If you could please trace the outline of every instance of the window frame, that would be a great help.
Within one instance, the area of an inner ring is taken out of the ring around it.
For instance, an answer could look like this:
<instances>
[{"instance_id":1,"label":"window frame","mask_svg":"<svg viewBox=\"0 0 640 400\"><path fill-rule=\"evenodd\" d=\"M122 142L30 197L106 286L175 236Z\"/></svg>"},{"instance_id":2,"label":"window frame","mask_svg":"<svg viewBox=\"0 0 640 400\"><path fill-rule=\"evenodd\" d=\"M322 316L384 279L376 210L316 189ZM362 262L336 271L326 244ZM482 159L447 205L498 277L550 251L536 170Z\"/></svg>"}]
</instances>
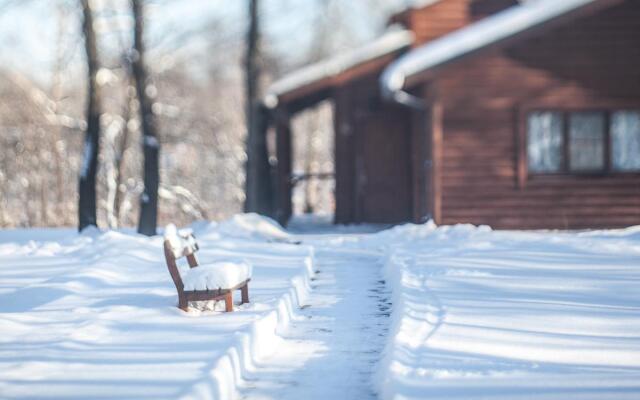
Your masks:
<instances>
[{"instance_id":1,"label":"window frame","mask_svg":"<svg viewBox=\"0 0 640 400\"><path fill-rule=\"evenodd\" d=\"M640 171L621 171L613 168L612 147L613 149L612 120L612 115L617 112L640 112L640 106L632 105L631 106L609 107L528 107L518 109L518 129L517 176L518 186L524 189L528 180L533 178L537 179L544 178L554 179L559 178L598 178L628 176L635 176L640 177ZM562 154L563 158L560 170L555 172L533 172L529 170L528 142L528 125L530 114L547 112L561 114L562 122ZM604 123L603 142L604 152L604 166L600 169L576 171L570 169L570 115L577 113L598 113L603 115Z\"/></svg>"}]
</instances>

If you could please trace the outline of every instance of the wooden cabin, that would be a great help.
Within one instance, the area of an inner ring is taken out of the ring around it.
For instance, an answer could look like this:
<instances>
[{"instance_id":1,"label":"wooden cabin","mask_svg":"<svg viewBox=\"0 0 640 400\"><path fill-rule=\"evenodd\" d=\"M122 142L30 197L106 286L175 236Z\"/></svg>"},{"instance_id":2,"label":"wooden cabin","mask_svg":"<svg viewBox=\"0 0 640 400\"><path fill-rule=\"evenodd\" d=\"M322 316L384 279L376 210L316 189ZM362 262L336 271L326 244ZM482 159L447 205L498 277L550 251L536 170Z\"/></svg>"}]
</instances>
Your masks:
<instances>
[{"instance_id":1,"label":"wooden cabin","mask_svg":"<svg viewBox=\"0 0 640 400\"><path fill-rule=\"evenodd\" d=\"M391 23L402 26L350 54L340 55L288 75L271 87L265 103L269 107L277 137L277 218L285 224L291 214L291 116L326 99L334 103L336 204L335 223L388 223L421 222L431 218L438 224L486 224L499 229L569 229L621 227L640 224L640 0L429 0L391 17Z\"/></svg>"}]
</instances>

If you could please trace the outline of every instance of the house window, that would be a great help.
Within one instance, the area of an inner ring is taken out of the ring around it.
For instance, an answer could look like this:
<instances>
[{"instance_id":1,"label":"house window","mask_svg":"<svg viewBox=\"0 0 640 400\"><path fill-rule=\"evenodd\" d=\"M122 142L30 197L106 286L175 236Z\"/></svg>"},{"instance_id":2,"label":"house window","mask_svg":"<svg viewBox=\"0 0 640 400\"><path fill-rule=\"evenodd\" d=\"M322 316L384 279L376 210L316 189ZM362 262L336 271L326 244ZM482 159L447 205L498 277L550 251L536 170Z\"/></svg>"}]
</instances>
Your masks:
<instances>
[{"instance_id":1,"label":"house window","mask_svg":"<svg viewBox=\"0 0 640 400\"><path fill-rule=\"evenodd\" d=\"M605 169L605 117L604 113L589 112L569 113L569 141L568 145L569 153L569 170L573 172L580 172L601 171Z\"/></svg>"},{"instance_id":2,"label":"house window","mask_svg":"<svg viewBox=\"0 0 640 400\"><path fill-rule=\"evenodd\" d=\"M529 172L536 174L573 173L640 172L640 111L622 111L604 112L583 111L577 112L538 111L529 113L527 123L527 155Z\"/></svg>"},{"instance_id":3,"label":"house window","mask_svg":"<svg viewBox=\"0 0 640 400\"><path fill-rule=\"evenodd\" d=\"M614 171L640 171L640 112L626 111L620 111L612 114L611 123L612 149L612 167Z\"/></svg>"},{"instance_id":4,"label":"house window","mask_svg":"<svg viewBox=\"0 0 640 400\"><path fill-rule=\"evenodd\" d=\"M529 170L532 172L541 173L558 172L562 170L563 154L563 123L562 114L557 112L537 112L531 114L528 121L528 150Z\"/></svg>"}]
</instances>

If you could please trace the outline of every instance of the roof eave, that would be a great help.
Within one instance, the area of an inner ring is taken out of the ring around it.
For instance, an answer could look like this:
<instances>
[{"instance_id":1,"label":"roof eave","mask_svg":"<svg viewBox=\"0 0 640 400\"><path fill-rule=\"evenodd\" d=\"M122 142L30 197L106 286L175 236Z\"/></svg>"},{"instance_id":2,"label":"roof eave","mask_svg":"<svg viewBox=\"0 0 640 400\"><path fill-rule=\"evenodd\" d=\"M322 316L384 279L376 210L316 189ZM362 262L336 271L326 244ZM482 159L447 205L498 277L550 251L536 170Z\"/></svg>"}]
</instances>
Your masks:
<instances>
[{"instance_id":1,"label":"roof eave","mask_svg":"<svg viewBox=\"0 0 640 400\"><path fill-rule=\"evenodd\" d=\"M565 18L575 18L611 6L625 0L576 0L575 3L582 3L582 6L565 12L517 31L513 34L498 38L481 45L458 51L455 55L447 58L437 52L445 53L444 43L457 35L459 36L478 25L485 24L491 24L495 18L506 12L514 10L507 10L490 17L417 48L406 54L388 66L381 76L380 83L382 92L385 97L392 100L396 95L395 93L425 81L432 79L445 67L476 54L503 47L524 39L530 35L565 21ZM425 48L432 50L433 59L426 63L413 65L409 60L419 52L425 52ZM512 8L525 6L520 5Z\"/></svg>"},{"instance_id":2,"label":"roof eave","mask_svg":"<svg viewBox=\"0 0 640 400\"><path fill-rule=\"evenodd\" d=\"M353 51L303 68L287 76L271 85L264 99L264 103L270 108L275 108L278 104L298 101L308 96L313 96L317 93L339 85L354 78L373 71L381 71L402 52L410 48L414 40L413 33L404 30L389 33L371 43Z\"/></svg>"}]
</instances>

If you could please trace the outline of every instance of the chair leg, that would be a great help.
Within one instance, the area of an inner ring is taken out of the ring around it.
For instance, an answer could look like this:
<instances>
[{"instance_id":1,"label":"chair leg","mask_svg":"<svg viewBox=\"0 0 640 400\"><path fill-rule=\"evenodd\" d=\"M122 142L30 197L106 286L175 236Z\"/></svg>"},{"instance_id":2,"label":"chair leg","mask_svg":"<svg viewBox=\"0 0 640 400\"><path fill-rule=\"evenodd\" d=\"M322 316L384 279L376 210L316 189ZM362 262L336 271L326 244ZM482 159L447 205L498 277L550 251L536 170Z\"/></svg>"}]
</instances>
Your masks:
<instances>
[{"instance_id":1,"label":"chair leg","mask_svg":"<svg viewBox=\"0 0 640 400\"><path fill-rule=\"evenodd\" d=\"M179 294L179 302L178 307L184 311L188 311L188 302L186 296Z\"/></svg>"},{"instance_id":2,"label":"chair leg","mask_svg":"<svg viewBox=\"0 0 640 400\"><path fill-rule=\"evenodd\" d=\"M249 298L248 283L241 288L241 304L249 303Z\"/></svg>"},{"instance_id":3,"label":"chair leg","mask_svg":"<svg viewBox=\"0 0 640 400\"><path fill-rule=\"evenodd\" d=\"M228 312L233 312L233 299L232 292L230 291L224 295L225 305L225 311Z\"/></svg>"}]
</instances>

